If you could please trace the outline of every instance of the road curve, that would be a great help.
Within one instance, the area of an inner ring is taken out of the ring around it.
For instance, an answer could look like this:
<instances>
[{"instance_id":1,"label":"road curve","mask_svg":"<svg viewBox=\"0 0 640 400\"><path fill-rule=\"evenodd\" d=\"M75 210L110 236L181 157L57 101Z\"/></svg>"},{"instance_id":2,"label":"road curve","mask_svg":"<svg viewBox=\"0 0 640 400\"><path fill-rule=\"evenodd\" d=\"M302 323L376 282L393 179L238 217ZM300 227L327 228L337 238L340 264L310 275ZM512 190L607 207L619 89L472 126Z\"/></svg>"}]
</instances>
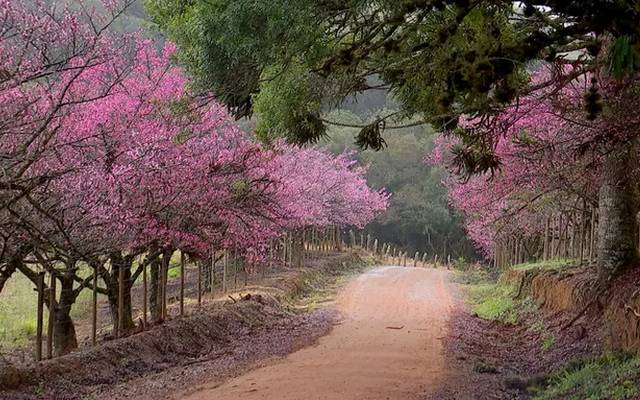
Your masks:
<instances>
[{"instance_id":1,"label":"road curve","mask_svg":"<svg viewBox=\"0 0 640 400\"><path fill-rule=\"evenodd\" d=\"M447 374L442 353L441 340L445 333L445 323L454 302L447 279L447 271L427 268L377 267L353 280L340 292L336 304L343 317L341 323L315 346L301 350L271 365L257 369L218 386L204 385L181 398L185 400L255 400L260 399L287 400L418 399L429 393Z\"/></svg>"}]
</instances>

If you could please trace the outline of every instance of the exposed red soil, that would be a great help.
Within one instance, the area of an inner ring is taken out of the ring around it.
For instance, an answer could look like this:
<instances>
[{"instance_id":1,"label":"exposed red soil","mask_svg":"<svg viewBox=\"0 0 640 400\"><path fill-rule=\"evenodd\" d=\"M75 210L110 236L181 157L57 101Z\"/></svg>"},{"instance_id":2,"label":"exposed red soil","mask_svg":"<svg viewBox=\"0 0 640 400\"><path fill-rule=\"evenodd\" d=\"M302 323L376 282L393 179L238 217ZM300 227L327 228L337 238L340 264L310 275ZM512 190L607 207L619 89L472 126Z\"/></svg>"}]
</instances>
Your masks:
<instances>
[{"instance_id":1,"label":"exposed red soil","mask_svg":"<svg viewBox=\"0 0 640 400\"><path fill-rule=\"evenodd\" d=\"M610 285L612 289L602 297L602 301L606 301L606 307L604 307L604 318L607 322L605 327L606 331L607 345L612 348L622 348L627 350L636 351L640 351L640 267L636 266L627 270L620 275L613 279Z\"/></svg>"}]
</instances>

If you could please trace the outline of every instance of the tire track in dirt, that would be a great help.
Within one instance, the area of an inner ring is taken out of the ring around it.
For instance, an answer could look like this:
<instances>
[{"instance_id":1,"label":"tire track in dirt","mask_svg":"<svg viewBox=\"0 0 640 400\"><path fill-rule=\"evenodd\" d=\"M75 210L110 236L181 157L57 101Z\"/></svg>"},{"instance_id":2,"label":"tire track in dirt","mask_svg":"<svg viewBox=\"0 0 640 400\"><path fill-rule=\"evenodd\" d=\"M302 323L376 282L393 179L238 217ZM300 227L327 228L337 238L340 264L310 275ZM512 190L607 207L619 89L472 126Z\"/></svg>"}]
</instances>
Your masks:
<instances>
[{"instance_id":1,"label":"tire track in dirt","mask_svg":"<svg viewBox=\"0 0 640 400\"><path fill-rule=\"evenodd\" d=\"M178 398L185 400L228 400L233 399L254 400L261 399L284 400L317 399L335 400L364 399L419 399L432 392L448 374L442 352L442 339L446 332L446 321L454 305L454 300L448 280L448 271L434 269L391 267L378 267L354 279L339 293L337 307L344 317L330 334L322 338L317 345L294 353L279 361L228 381L223 384L205 384Z\"/></svg>"}]
</instances>

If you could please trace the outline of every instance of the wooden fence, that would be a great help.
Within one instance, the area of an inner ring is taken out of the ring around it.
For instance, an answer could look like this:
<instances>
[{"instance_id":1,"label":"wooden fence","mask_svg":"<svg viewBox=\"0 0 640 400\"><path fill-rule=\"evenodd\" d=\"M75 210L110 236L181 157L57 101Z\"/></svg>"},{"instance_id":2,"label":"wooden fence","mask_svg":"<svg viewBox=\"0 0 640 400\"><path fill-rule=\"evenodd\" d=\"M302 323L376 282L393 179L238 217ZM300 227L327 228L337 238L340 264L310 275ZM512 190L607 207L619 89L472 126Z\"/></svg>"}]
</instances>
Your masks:
<instances>
[{"instance_id":1,"label":"wooden fence","mask_svg":"<svg viewBox=\"0 0 640 400\"><path fill-rule=\"evenodd\" d=\"M544 232L538 236L525 235L524 233L507 235L496 239L493 260L493 265L498 268L506 268L513 265L534 261L546 261L561 258L575 259L578 264L594 262L597 257L598 221L598 215L596 207L583 207L578 210L560 212L549 214L544 217Z\"/></svg>"},{"instance_id":2,"label":"wooden fence","mask_svg":"<svg viewBox=\"0 0 640 400\"><path fill-rule=\"evenodd\" d=\"M428 258L426 253L417 252L411 257L406 252L391 244L383 243L365 232L344 231L336 227L323 229L310 228L290 233L270 243L267 250L268 256L261 266L253 265L236 251L223 249L212 249L210 260L190 258L187 252L177 251L173 254L161 254L156 270L140 256L137 264L143 266L140 275L134 277L122 267L112 274L117 276L117 290L107 302L110 312L105 323L105 313L100 313L100 297L105 296L97 291L99 274L94 270L89 288L91 292L90 345L97 346L100 337L118 338L147 329L153 325L160 324L171 318L200 310L203 302L239 287L238 278L243 279L246 287L249 273L258 269L264 277L266 271L302 266L307 259L345 250L351 251L362 250L372 253L389 264L415 267L438 263L437 255L434 259ZM56 273L43 271L39 273L36 286L37 298L37 318L34 356L36 361L54 357L55 317L56 309L61 306L64 288L56 288ZM127 319L127 315L133 316L133 327ZM191 307L187 308L187 299ZM45 327L45 315L48 319Z\"/></svg>"}]
</instances>

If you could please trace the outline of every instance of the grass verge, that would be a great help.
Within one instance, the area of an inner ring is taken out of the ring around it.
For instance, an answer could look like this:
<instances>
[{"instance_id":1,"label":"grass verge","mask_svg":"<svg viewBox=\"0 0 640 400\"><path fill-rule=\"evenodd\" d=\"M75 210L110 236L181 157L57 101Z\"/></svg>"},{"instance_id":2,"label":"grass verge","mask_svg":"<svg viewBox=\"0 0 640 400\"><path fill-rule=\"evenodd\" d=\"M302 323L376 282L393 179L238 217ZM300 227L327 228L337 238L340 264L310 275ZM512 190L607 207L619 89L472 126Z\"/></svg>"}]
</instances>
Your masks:
<instances>
[{"instance_id":1,"label":"grass verge","mask_svg":"<svg viewBox=\"0 0 640 400\"><path fill-rule=\"evenodd\" d=\"M291 288L278 296L278 300L282 303L293 309L306 311L315 308L332 299L338 287L352 276L361 272L368 267L375 264L375 260L367 255L360 255L348 261L343 261L335 264L331 263L322 266L306 268L301 272L290 282Z\"/></svg>"},{"instance_id":2,"label":"grass verge","mask_svg":"<svg viewBox=\"0 0 640 400\"><path fill-rule=\"evenodd\" d=\"M481 284L470 285L467 289L467 299L472 308L473 312L481 318L491 320L498 320L507 323L514 324L518 322L518 310L517 303L514 299L515 293L515 288L510 285L495 283L483 283Z\"/></svg>"},{"instance_id":3,"label":"grass verge","mask_svg":"<svg viewBox=\"0 0 640 400\"><path fill-rule=\"evenodd\" d=\"M577 265L577 260L573 259L563 258L558 258L545 261L541 261L535 262L518 264L512 267L513 269L520 270L531 270L535 269L542 270L560 270L567 269L573 267Z\"/></svg>"},{"instance_id":4,"label":"grass verge","mask_svg":"<svg viewBox=\"0 0 640 400\"><path fill-rule=\"evenodd\" d=\"M559 399L576 400L628 400L640 398L640 357L624 353L608 354L593 360L573 363L568 367L553 374L547 387L535 395L535 400L555 400Z\"/></svg>"},{"instance_id":5,"label":"grass verge","mask_svg":"<svg viewBox=\"0 0 640 400\"><path fill-rule=\"evenodd\" d=\"M537 321L536 314L538 307L534 300L527 296L518 297L518 288L513 284L500 280L500 271L492 269L478 269L474 268L457 272L454 281L463 285L466 295L466 300L472 310L478 317L488 320L494 320L509 324L517 324L526 316L531 321ZM545 327L532 326L532 329L541 330Z\"/></svg>"}]
</instances>

